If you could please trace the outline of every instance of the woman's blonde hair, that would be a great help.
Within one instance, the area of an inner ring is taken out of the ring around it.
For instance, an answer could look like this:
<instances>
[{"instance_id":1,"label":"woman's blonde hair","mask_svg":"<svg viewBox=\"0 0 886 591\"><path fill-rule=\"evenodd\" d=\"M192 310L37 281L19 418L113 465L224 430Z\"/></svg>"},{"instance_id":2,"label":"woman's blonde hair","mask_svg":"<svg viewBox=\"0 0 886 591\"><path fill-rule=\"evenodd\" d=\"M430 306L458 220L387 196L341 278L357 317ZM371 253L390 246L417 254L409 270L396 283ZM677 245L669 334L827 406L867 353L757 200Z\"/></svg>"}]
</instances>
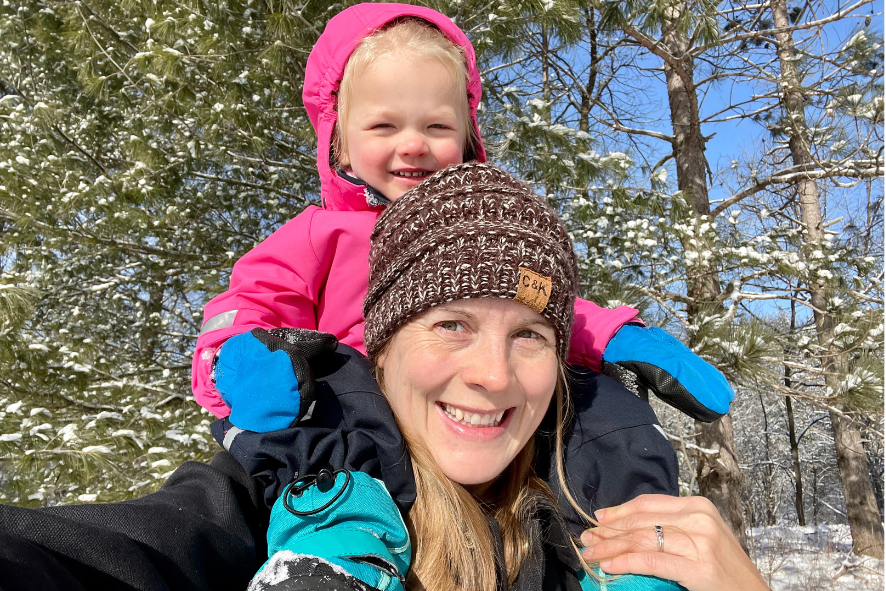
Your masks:
<instances>
[{"instance_id":1,"label":"woman's blonde hair","mask_svg":"<svg viewBox=\"0 0 886 591\"><path fill-rule=\"evenodd\" d=\"M493 485L492 493L480 501L462 486L445 476L429 451L409 429L398 420L398 424L405 438L413 465L417 499L406 521L414 551L412 565L408 574L406 588L428 591L491 590L497 589L497 571L504 568L509 586L513 583L531 550L530 535L526 528L541 497L556 508L557 502L547 485L534 471L534 435ZM569 419L571 408L564 366L560 361L559 378L554 392L557 414L555 440L557 477L568 502L590 523L595 522L577 503L569 492L562 457L564 426ZM491 517L499 522L505 565L496 565L494 540L487 520ZM585 571L596 577L582 557L576 542L572 540L573 547ZM377 380L386 397L383 371L375 362ZM383 354L389 344L389 340L375 357L374 362Z\"/></svg>"},{"instance_id":2,"label":"woman's blonde hair","mask_svg":"<svg viewBox=\"0 0 886 591\"><path fill-rule=\"evenodd\" d=\"M338 166L348 166L346 126L351 103L355 100L354 89L357 78L382 57L392 55L402 59L432 58L438 60L449 73L453 87L454 96L464 98L458 103L459 115L466 130L466 144L463 150L463 161L476 160L476 147L480 142L471 117L467 91L467 65L463 50L432 24L419 18L407 17L396 20L362 40L347 61L337 95L337 120L333 138L333 159Z\"/></svg>"}]
</instances>

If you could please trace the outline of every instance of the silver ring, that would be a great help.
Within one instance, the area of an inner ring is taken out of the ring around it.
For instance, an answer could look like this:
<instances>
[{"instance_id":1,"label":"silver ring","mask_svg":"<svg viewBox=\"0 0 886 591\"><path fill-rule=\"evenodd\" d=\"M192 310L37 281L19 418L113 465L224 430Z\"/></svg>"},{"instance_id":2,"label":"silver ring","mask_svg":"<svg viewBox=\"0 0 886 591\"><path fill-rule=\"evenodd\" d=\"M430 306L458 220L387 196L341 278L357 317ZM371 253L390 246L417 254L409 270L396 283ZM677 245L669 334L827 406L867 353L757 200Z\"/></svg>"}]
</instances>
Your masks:
<instances>
[{"instance_id":1,"label":"silver ring","mask_svg":"<svg viewBox=\"0 0 886 591\"><path fill-rule=\"evenodd\" d=\"M663 533L663 528L659 525L655 525L654 527L657 538L658 544L658 551L663 553L663 546L664 542Z\"/></svg>"}]
</instances>

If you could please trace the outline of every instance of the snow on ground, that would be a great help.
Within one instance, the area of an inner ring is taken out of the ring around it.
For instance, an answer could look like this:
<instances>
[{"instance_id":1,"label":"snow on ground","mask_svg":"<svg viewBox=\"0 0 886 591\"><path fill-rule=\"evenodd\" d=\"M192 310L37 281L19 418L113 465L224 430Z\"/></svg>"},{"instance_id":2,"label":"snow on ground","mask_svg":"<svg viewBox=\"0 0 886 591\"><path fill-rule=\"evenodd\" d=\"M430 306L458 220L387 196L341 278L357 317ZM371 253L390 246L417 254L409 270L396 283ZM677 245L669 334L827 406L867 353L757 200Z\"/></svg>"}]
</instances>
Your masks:
<instances>
[{"instance_id":1,"label":"snow on ground","mask_svg":"<svg viewBox=\"0 0 886 591\"><path fill-rule=\"evenodd\" d=\"M848 525L818 525L820 526L792 527L777 526L753 529L752 538L749 542L755 550L758 568L773 591L810 591L817 590L852 591L884 591L884 561L851 554L851 538Z\"/></svg>"}]
</instances>

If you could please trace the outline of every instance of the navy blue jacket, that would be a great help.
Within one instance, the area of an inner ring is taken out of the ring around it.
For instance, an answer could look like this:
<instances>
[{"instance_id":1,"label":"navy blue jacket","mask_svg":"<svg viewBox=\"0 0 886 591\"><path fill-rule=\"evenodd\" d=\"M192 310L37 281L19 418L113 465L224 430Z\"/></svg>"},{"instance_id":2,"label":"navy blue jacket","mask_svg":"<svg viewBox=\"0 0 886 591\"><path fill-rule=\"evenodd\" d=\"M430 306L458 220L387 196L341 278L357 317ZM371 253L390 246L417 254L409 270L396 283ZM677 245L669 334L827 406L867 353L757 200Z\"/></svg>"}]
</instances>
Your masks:
<instances>
[{"instance_id":1,"label":"navy blue jacket","mask_svg":"<svg viewBox=\"0 0 886 591\"><path fill-rule=\"evenodd\" d=\"M211 427L213 435L220 444L231 453L262 486L264 502L269 510L293 477L303 478L324 469L334 470L342 468L362 472L383 481L402 513L406 514L415 500L415 489L410 458L391 409L374 379L371 364L363 355L351 347L340 343L336 352L312 358L311 365L315 381L315 402L308 418L301 421L293 428L263 433L239 430L226 419L215 421Z\"/></svg>"},{"instance_id":2,"label":"navy blue jacket","mask_svg":"<svg viewBox=\"0 0 886 591\"><path fill-rule=\"evenodd\" d=\"M573 498L591 516L595 510L621 504L642 494L658 494L679 495L677 458L673 448L660 429L658 421L648 402L638 397L609 377L581 367L571 366L569 373L569 388L572 405L572 415L564 431L564 468ZM556 418L552 408L543 421L536 435L536 470L558 499L560 507L572 533L578 535L587 528L586 523L566 500L557 477L555 460L554 429Z\"/></svg>"},{"instance_id":3,"label":"navy blue jacket","mask_svg":"<svg viewBox=\"0 0 886 591\"><path fill-rule=\"evenodd\" d=\"M2 591L39 588L47 591L114 588L150 591L183 590L241 591L267 557L266 536L270 506L299 467L299 476L327 467L360 470L384 481L401 510L410 508L415 496L409 459L389 407L379 393L366 360L350 347L342 346L324 367L315 368L318 385L317 401L312 417L297 428L265 434L243 432L228 440L232 455L221 451L210 465L188 462L178 469L157 493L124 503L65 506L35 510L0 505L0 587ZM564 454L572 492L580 504L590 510L624 502L643 492L675 494L677 467L673 449L655 427L655 418L648 404L603 375L583 371L573 376L571 389L576 411L567 431ZM564 589L576 589L575 562L565 547L565 532L550 518L542 518L541 554L528 561L519 588ZM552 461L554 452L551 431L553 417L549 412L537 437L537 470L558 496L571 530L577 535L585 526L563 500ZM212 426L215 436L223 441L231 428L221 420Z\"/></svg>"}]
</instances>

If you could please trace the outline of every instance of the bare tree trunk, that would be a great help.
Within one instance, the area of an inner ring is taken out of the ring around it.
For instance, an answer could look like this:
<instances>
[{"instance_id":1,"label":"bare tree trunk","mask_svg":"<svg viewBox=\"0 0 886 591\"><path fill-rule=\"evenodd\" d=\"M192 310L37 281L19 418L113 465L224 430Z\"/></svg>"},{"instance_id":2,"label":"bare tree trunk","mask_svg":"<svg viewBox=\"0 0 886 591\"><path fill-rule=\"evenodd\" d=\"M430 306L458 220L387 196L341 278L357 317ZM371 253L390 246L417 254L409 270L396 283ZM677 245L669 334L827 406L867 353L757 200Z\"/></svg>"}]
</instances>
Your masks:
<instances>
[{"instance_id":1,"label":"bare tree trunk","mask_svg":"<svg viewBox=\"0 0 886 591\"><path fill-rule=\"evenodd\" d=\"M884 552L883 528L870 478L860 430L853 422L831 410L831 420L834 431L837 460L855 552L883 559ZM774 0L770 3L775 27L780 30L776 35L782 79L782 101L788 120L789 147L794 165L808 165L814 162L807 137L804 100L800 77L796 67L796 53L791 32L783 30L791 26L785 0ZM834 346L834 318L826 312L830 289L824 281L812 280L808 286L814 313L818 341L823 350L821 361L828 393L833 397L839 393L841 381L847 370L846 356ZM797 185L802 221L810 251L820 248L824 238L824 230L818 188L814 179L801 179Z\"/></svg>"},{"instance_id":2,"label":"bare tree trunk","mask_svg":"<svg viewBox=\"0 0 886 591\"><path fill-rule=\"evenodd\" d=\"M596 80L598 72L598 51L597 34L595 19L595 10L589 7L583 7L585 20L589 35L589 54L590 60L588 80L587 84L582 92L581 103L579 110L579 130L586 133L589 131L589 126L590 112L593 105L593 98L596 88Z\"/></svg>"},{"instance_id":3,"label":"bare tree trunk","mask_svg":"<svg viewBox=\"0 0 886 591\"><path fill-rule=\"evenodd\" d=\"M765 519L764 524L768 526L775 525L777 520L776 513L776 507L777 503L774 499L774 475L773 464L771 455L770 430L763 392L761 390L759 395L763 420L763 428L766 462L764 470L765 474L765 482L763 483L765 511Z\"/></svg>"},{"instance_id":4,"label":"bare tree trunk","mask_svg":"<svg viewBox=\"0 0 886 591\"><path fill-rule=\"evenodd\" d=\"M582 93L579 111L579 131L586 133L590 130L590 113L593 106L598 72L598 33L595 20L595 10L589 6L584 6L583 10L589 37L589 51L590 63L587 83ZM587 187L581 191L581 196L586 200L590 200L591 194Z\"/></svg>"},{"instance_id":5,"label":"bare tree trunk","mask_svg":"<svg viewBox=\"0 0 886 591\"><path fill-rule=\"evenodd\" d=\"M818 488L818 472L817 468L813 464L812 475L812 486L813 496L812 500L813 514L813 525L818 525L819 523L818 517L819 509L819 505L817 492Z\"/></svg>"},{"instance_id":6,"label":"bare tree trunk","mask_svg":"<svg viewBox=\"0 0 886 591\"><path fill-rule=\"evenodd\" d=\"M692 208L698 225L702 217L711 215L706 176L708 166L705 154L705 146L698 115L698 100L695 94L693 76L694 62L687 52L690 42L674 25L669 25L663 31L662 44L677 61L672 63L665 58L664 65L674 138L673 149L677 173L678 186ZM695 423L700 432L699 443L702 447L719 450L717 455L700 454L697 469L700 493L713 502L732 529L744 549L748 548L741 499L741 475L736 455L731 417L727 415L712 423ZM717 305L715 301L720 292L719 278L715 270L700 261L688 269L687 293L692 303L686 308L690 321L695 321L700 313ZM690 244L684 244L684 248L689 249Z\"/></svg>"},{"instance_id":7,"label":"bare tree trunk","mask_svg":"<svg viewBox=\"0 0 886 591\"><path fill-rule=\"evenodd\" d=\"M792 398L789 396L785 396L786 411L788 422L790 447L792 460L795 484L795 505L799 526L806 526L803 496L802 474L799 456L799 446L796 438L795 421L792 405ZM785 385L790 388L790 370L786 365L785 370Z\"/></svg>"},{"instance_id":8,"label":"bare tree trunk","mask_svg":"<svg viewBox=\"0 0 886 591\"><path fill-rule=\"evenodd\" d=\"M542 58L541 62L542 70L542 98L545 104L544 111L544 120L549 126L552 122L551 90L550 71L550 40L548 31L543 24L541 27L541 36L540 40L541 44ZM545 194L546 199L554 193L554 188L546 173ZM553 148L551 152L553 155Z\"/></svg>"},{"instance_id":9,"label":"bare tree trunk","mask_svg":"<svg viewBox=\"0 0 886 591\"><path fill-rule=\"evenodd\" d=\"M837 462L842 484L847 510L847 515L853 540L853 548L856 553L882 559L884 555L883 527L867 466L867 461L860 430L848 419L832 411L830 416L834 431Z\"/></svg>"},{"instance_id":10,"label":"bare tree trunk","mask_svg":"<svg viewBox=\"0 0 886 591\"><path fill-rule=\"evenodd\" d=\"M747 551L748 545L741 499L741 475L735 448L732 421L728 414L720 419L711 423L695 422L700 432L698 440L700 447L714 449L719 452L715 457L700 453L697 468L697 476L700 492L714 504L724 519L730 526L743 548Z\"/></svg>"},{"instance_id":11,"label":"bare tree trunk","mask_svg":"<svg viewBox=\"0 0 886 591\"><path fill-rule=\"evenodd\" d=\"M788 426L790 447L795 483L795 505L799 526L806 526L803 494L802 473L799 457L799 442L796 435L795 419L792 400L791 396L785 396L785 403ZM791 300L790 305L791 313L789 334L793 335L796 324L796 302ZM784 365L784 384L789 390L792 386L792 371L789 365Z\"/></svg>"}]
</instances>

